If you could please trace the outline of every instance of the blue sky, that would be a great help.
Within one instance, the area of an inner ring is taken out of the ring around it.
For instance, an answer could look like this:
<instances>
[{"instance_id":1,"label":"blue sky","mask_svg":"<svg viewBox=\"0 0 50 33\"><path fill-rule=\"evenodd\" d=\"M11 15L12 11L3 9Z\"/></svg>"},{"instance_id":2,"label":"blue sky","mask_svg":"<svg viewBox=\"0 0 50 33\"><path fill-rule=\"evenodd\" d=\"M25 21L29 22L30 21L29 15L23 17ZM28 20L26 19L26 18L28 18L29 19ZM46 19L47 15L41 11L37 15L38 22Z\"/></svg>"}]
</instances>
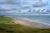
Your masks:
<instances>
[{"instance_id":1,"label":"blue sky","mask_svg":"<svg viewBox=\"0 0 50 33\"><path fill-rule=\"evenodd\" d=\"M40 1L38 0L0 0L0 14L17 14L17 11L19 14L19 12L23 13L23 12L26 13L28 12L29 14L29 11L32 11L34 15L35 14L37 13L38 14L40 12L34 12L33 10L37 11L40 10L41 11L45 9L45 10L50 9L50 0L42 0L42 3L41 0ZM48 14L47 11L46 14ZM43 13L45 13L44 11ZM37 3L36 4L36 2L37 2ZM22 11L22 12L21 12L21 11Z\"/></svg>"}]
</instances>

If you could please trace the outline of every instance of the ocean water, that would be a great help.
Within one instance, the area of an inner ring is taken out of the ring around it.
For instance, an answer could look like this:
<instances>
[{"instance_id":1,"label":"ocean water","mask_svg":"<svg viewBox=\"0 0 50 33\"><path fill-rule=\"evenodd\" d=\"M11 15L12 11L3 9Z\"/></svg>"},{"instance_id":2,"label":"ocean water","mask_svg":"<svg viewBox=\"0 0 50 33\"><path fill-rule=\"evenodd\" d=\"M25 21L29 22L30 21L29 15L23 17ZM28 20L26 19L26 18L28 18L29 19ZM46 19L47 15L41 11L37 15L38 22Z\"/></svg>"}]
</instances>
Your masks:
<instances>
[{"instance_id":1,"label":"ocean water","mask_svg":"<svg viewBox=\"0 0 50 33\"><path fill-rule=\"evenodd\" d=\"M23 19L23 18L32 20L38 23L38 22L50 24L50 15L35 15L29 16L31 15L27 16L29 15L25 16L27 15L19 16L15 16L17 15L11 17L15 18L19 18L18 17Z\"/></svg>"}]
</instances>

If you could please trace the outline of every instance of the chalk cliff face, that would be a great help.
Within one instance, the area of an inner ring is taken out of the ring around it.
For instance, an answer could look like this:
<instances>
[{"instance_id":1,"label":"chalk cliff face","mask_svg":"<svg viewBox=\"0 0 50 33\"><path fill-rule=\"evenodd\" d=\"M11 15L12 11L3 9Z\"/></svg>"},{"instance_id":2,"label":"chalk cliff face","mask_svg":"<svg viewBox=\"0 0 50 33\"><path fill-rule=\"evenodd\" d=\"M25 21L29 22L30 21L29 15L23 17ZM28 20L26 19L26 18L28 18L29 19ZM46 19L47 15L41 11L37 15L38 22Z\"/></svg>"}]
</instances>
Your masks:
<instances>
[{"instance_id":1,"label":"chalk cliff face","mask_svg":"<svg viewBox=\"0 0 50 33\"><path fill-rule=\"evenodd\" d=\"M29 19L25 18L17 18L14 20L16 24L19 24L31 27L36 28L40 28L41 29L46 28L50 28L50 26L46 24L35 22Z\"/></svg>"}]
</instances>

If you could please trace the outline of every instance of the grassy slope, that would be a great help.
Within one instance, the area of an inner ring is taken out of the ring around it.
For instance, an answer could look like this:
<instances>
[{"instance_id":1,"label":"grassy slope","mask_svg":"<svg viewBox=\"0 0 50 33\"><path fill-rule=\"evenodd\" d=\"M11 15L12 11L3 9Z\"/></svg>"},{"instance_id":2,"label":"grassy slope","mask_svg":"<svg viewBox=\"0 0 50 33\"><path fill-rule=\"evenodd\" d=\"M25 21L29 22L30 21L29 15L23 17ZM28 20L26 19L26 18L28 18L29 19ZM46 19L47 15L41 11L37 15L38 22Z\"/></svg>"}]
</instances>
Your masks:
<instances>
[{"instance_id":1,"label":"grassy slope","mask_svg":"<svg viewBox=\"0 0 50 33\"><path fill-rule=\"evenodd\" d=\"M50 33L50 29L35 29L25 26L19 24L15 24L12 20L11 18L7 17L0 17L0 33Z\"/></svg>"}]
</instances>

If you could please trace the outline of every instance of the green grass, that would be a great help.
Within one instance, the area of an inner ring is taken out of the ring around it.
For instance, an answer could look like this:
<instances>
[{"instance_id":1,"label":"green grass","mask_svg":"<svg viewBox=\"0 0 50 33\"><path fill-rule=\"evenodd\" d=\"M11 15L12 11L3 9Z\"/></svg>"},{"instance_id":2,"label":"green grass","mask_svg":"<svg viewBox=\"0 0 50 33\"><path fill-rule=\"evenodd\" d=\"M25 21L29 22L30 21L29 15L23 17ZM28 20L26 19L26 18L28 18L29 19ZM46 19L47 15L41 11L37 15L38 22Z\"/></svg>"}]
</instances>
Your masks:
<instances>
[{"instance_id":1,"label":"green grass","mask_svg":"<svg viewBox=\"0 0 50 33\"><path fill-rule=\"evenodd\" d=\"M0 17L0 33L50 33L50 29L36 29L26 26L18 24L16 24L12 21L14 20L8 17Z\"/></svg>"}]
</instances>

